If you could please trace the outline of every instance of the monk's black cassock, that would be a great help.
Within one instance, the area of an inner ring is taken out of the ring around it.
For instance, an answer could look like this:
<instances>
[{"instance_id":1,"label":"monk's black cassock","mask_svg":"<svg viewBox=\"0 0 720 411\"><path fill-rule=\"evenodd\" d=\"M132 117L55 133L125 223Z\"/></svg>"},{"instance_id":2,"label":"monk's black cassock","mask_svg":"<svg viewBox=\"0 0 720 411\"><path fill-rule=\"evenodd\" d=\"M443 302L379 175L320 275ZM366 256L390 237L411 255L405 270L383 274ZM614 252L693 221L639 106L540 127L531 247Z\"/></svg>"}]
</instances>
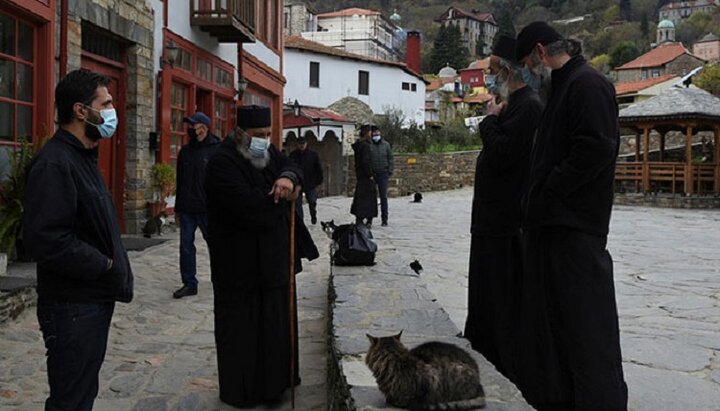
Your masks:
<instances>
[{"instance_id":1,"label":"monk's black cassock","mask_svg":"<svg viewBox=\"0 0 720 411\"><path fill-rule=\"evenodd\" d=\"M544 108L537 93L528 87L524 87L511 94L506 109L498 116L487 116L479 126L480 133L483 140L483 150L478 158L476 167L471 226L471 249L468 282L468 313L464 336L469 339L473 348L483 354L496 368L510 379L514 379L513 366L517 324L520 303L522 270L521 223L521 196L529 165L529 159L534 133Z\"/></svg>"},{"instance_id":2,"label":"monk's black cassock","mask_svg":"<svg viewBox=\"0 0 720 411\"><path fill-rule=\"evenodd\" d=\"M351 208L351 214L355 215L357 219L371 219L377 216L377 190L375 182L373 180L371 149L369 142L361 139L355 142L352 146L355 156L356 185Z\"/></svg>"},{"instance_id":3,"label":"monk's black cassock","mask_svg":"<svg viewBox=\"0 0 720 411\"><path fill-rule=\"evenodd\" d=\"M287 201L281 200L276 205L269 194L276 179L283 173L292 173L301 180L302 172L294 166L288 158L271 146L269 152L272 160L261 171L239 154L234 137L228 137L208 163L206 186L208 199L209 235L209 246L214 294L215 334L217 349L220 397L222 401L237 406L247 407L277 399L289 385L290 354L289 281L289 206ZM317 259L318 251L301 219L296 217L296 272L301 271L300 258ZM295 334L297 348L297 330Z\"/></svg>"}]
</instances>

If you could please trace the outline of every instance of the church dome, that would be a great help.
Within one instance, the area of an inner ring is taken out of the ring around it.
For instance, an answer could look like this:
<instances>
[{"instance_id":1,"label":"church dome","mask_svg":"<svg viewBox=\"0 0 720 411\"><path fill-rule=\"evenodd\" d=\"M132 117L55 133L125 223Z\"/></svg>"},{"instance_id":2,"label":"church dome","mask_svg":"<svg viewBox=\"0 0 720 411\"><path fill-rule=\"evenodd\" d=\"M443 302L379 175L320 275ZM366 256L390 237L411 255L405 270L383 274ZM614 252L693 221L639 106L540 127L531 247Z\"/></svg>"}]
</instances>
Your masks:
<instances>
[{"instance_id":1,"label":"church dome","mask_svg":"<svg viewBox=\"0 0 720 411\"><path fill-rule=\"evenodd\" d=\"M402 19L400 15L398 14L396 10L394 10L394 12L389 18L394 24L398 24Z\"/></svg>"},{"instance_id":2,"label":"church dome","mask_svg":"<svg viewBox=\"0 0 720 411\"><path fill-rule=\"evenodd\" d=\"M663 20L659 22L658 27L659 29L670 28L675 28L674 24L669 20Z\"/></svg>"},{"instance_id":3,"label":"church dome","mask_svg":"<svg viewBox=\"0 0 720 411\"><path fill-rule=\"evenodd\" d=\"M439 71L438 76L442 78L446 78L453 77L457 76L457 72L454 68L450 67L448 62L446 66Z\"/></svg>"}]
</instances>

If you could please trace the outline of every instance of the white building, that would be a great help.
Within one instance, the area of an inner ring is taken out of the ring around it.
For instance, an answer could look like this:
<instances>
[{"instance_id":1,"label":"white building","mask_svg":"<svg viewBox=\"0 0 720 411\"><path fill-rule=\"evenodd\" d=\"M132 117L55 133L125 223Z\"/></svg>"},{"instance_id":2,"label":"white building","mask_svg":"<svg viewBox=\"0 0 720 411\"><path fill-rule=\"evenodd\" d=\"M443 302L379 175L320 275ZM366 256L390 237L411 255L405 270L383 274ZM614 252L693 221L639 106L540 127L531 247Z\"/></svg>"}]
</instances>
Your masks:
<instances>
[{"instance_id":1,"label":"white building","mask_svg":"<svg viewBox=\"0 0 720 411\"><path fill-rule=\"evenodd\" d=\"M460 29L464 45L466 46L471 56L476 55L485 56L490 54L494 38L498 30L497 24L492 14L480 12L473 10L469 12L453 6L448 8L436 21L445 26L449 24L454 24Z\"/></svg>"},{"instance_id":2,"label":"white building","mask_svg":"<svg viewBox=\"0 0 720 411\"><path fill-rule=\"evenodd\" d=\"M379 12L375 11L357 8L350 8L334 12L319 14L316 17L319 29L315 31L307 31L302 33L303 38L328 46L338 48L353 53L373 58L396 61L402 61L400 46L403 39L401 30Z\"/></svg>"},{"instance_id":3,"label":"white building","mask_svg":"<svg viewBox=\"0 0 720 411\"><path fill-rule=\"evenodd\" d=\"M676 1L663 5L659 10L659 21L664 20L669 20L675 24L677 24L682 20L687 18L696 12L704 12L709 14L713 12L716 8L720 6L720 0L686 0L682 1Z\"/></svg>"},{"instance_id":4,"label":"white building","mask_svg":"<svg viewBox=\"0 0 720 411\"><path fill-rule=\"evenodd\" d=\"M375 114L383 114L390 109L398 109L403 112L406 127L413 123L423 126L425 117L424 102L426 84L421 75L411 70L403 63L375 59L343 51L295 36L285 39L284 59L285 75L287 82L285 89L285 101L292 102L297 99L302 106L327 107L344 97L354 97L367 104Z\"/></svg>"}]
</instances>

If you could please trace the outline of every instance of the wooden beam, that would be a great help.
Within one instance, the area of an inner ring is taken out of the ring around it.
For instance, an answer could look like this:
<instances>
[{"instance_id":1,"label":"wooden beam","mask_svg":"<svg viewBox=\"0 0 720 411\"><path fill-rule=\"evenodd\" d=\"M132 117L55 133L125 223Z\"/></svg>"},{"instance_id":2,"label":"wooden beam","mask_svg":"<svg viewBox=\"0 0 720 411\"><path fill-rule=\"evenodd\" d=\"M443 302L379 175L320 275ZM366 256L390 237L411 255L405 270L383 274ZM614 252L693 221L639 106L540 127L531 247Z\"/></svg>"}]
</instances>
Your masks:
<instances>
[{"instance_id":1,"label":"wooden beam","mask_svg":"<svg viewBox=\"0 0 720 411\"><path fill-rule=\"evenodd\" d=\"M661 132L660 137L659 157L660 162L664 161L665 157L665 142L666 132Z\"/></svg>"},{"instance_id":2,"label":"wooden beam","mask_svg":"<svg viewBox=\"0 0 720 411\"><path fill-rule=\"evenodd\" d=\"M650 189L650 184L649 161L649 139L650 129L646 127L643 131L644 132L643 147L644 154L643 159L643 173L642 182L643 192L647 193Z\"/></svg>"},{"instance_id":3,"label":"wooden beam","mask_svg":"<svg viewBox=\"0 0 720 411\"><path fill-rule=\"evenodd\" d=\"M692 143L693 129L692 125L688 125L686 135L686 154L685 177L685 194L693 194L692 157Z\"/></svg>"},{"instance_id":4,"label":"wooden beam","mask_svg":"<svg viewBox=\"0 0 720 411\"><path fill-rule=\"evenodd\" d=\"M637 130L635 136L635 161L638 162L640 161L640 132L641 131Z\"/></svg>"}]
</instances>

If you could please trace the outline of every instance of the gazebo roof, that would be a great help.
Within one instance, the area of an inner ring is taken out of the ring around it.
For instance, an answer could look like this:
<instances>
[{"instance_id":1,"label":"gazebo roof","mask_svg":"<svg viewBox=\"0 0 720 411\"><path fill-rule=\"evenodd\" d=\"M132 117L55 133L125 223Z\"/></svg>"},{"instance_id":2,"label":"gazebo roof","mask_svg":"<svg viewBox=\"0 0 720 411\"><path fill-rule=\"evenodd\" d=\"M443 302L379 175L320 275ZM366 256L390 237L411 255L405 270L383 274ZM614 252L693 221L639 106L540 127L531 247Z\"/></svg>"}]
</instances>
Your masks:
<instances>
[{"instance_id":1,"label":"gazebo roof","mask_svg":"<svg viewBox=\"0 0 720 411\"><path fill-rule=\"evenodd\" d=\"M629 125L644 122L663 122L675 120L702 120L716 124L720 124L720 98L714 96L705 90L694 88L671 87L661 94L632 105L619 111L619 120L622 125Z\"/></svg>"}]
</instances>

